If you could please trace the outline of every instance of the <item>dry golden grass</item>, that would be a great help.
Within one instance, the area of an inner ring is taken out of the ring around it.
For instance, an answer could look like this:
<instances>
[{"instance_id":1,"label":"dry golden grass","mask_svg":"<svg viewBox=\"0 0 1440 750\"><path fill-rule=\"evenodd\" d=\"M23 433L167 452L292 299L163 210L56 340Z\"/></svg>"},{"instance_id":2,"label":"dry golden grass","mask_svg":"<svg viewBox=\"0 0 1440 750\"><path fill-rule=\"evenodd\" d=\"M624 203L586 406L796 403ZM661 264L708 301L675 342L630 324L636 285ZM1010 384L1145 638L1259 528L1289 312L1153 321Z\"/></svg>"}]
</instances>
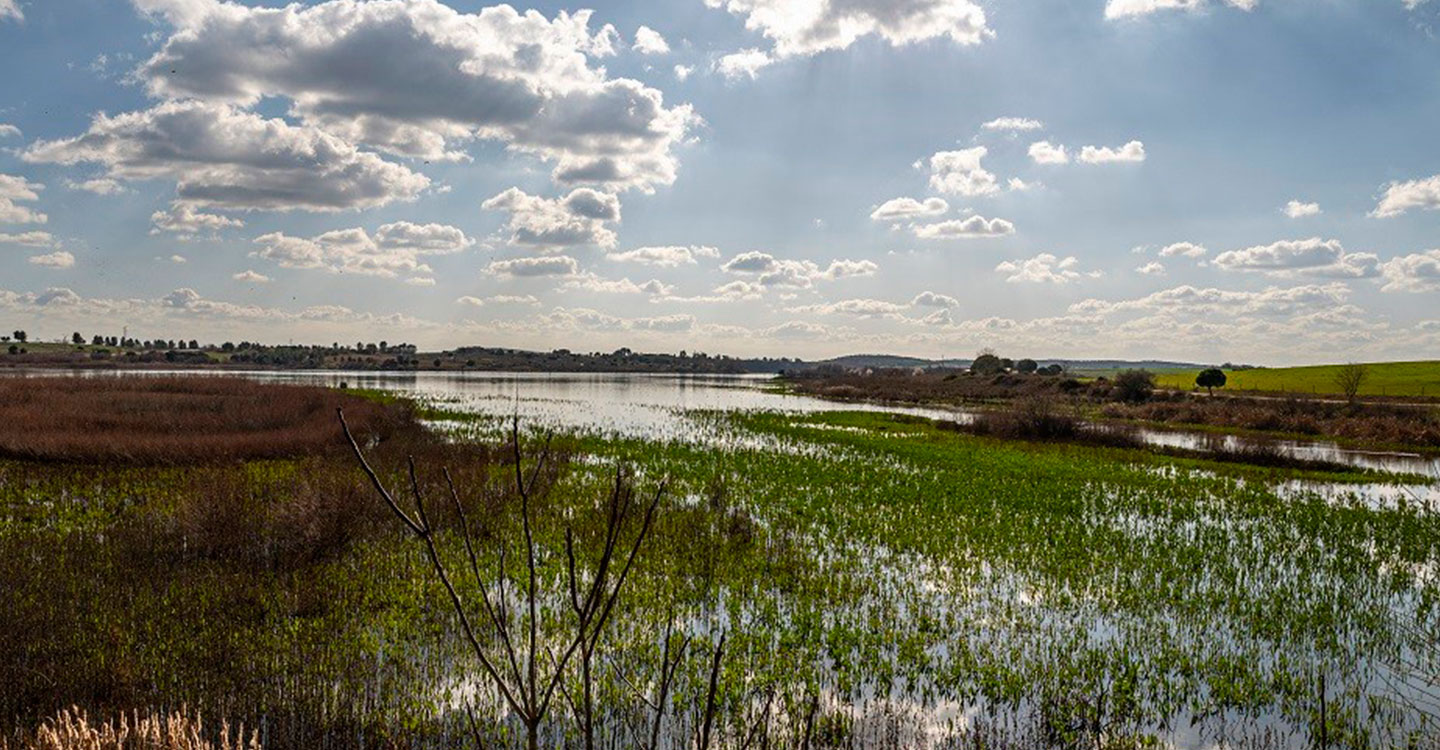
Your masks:
<instances>
[{"instance_id":1,"label":"dry golden grass","mask_svg":"<svg viewBox=\"0 0 1440 750\"><path fill-rule=\"evenodd\" d=\"M209 377L0 378L0 457L40 460L166 464L289 457L330 450L343 445L334 410L343 405L352 424L368 437L383 435L407 422L399 407L389 407L338 391L317 387L266 384L238 379Z\"/></svg>"},{"instance_id":2,"label":"dry golden grass","mask_svg":"<svg viewBox=\"0 0 1440 750\"><path fill-rule=\"evenodd\" d=\"M233 730L223 722L216 733L207 733L198 715L193 717L183 710L159 716L138 713L122 715L105 723L92 723L86 713L77 708L69 708L47 721L31 735L18 740L12 745L0 737L0 750L261 750L258 734L253 732L247 737L243 727Z\"/></svg>"}]
</instances>

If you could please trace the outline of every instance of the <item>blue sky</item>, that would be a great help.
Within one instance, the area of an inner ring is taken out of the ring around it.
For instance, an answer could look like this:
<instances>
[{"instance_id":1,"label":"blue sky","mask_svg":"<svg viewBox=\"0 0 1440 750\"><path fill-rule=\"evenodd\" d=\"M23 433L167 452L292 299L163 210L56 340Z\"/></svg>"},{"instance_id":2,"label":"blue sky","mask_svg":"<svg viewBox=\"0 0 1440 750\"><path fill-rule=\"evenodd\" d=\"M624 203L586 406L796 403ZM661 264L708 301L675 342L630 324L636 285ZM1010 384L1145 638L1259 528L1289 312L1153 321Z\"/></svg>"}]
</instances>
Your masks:
<instances>
[{"instance_id":1,"label":"blue sky","mask_svg":"<svg viewBox=\"0 0 1440 750\"><path fill-rule=\"evenodd\" d=\"M1016 0L718 0L499 7L432 0L332 0L291 5L196 0L0 0L0 189L0 318L41 338L127 326L145 336L308 341L407 340L428 346L683 350L816 357L863 351L963 357L987 346L1015 356L1143 357L1272 363L1440 357L1440 0Z\"/></svg>"}]
</instances>

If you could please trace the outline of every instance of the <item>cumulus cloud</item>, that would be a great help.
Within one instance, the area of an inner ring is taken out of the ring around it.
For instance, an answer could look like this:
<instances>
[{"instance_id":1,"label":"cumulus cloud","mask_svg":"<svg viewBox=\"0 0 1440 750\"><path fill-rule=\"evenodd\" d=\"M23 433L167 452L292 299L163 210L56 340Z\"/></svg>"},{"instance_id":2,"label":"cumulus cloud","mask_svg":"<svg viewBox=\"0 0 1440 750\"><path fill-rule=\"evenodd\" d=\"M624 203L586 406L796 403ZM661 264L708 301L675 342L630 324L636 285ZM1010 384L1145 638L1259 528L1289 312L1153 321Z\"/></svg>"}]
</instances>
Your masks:
<instances>
[{"instance_id":1,"label":"cumulus cloud","mask_svg":"<svg viewBox=\"0 0 1440 750\"><path fill-rule=\"evenodd\" d=\"M1348 253L1339 241L1311 238L1304 240L1287 240L1222 253L1215 258L1214 265L1225 270L1266 272L1275 275L1306 275L1339 278L1366 278L1380 275L1378 256L1367 253Z\"/></svg>"},{"instance_id":2,"label":"cumulus cloud","mask_svg":"<svg viewBox=\"0 0 1440 750\"><path fill-rule=\"evenodd\" d=\"M694 73L695 69L693 65L676 64L673 68L673 73L677 81L684 82Z\"/></svg>"},{"instance_id":3,"label":"cumulus cloud","mask_svg":"<svg viewBox=\"0 0 1440 750\"><path fill-rule=\"evenodd\" d=\"M17 126L6 123L0 123L0 138L9 138L11 137L18 138L22 136L22 132ZM0 7L3 7L3 3L10 0L0 0Z\"/></svg>"},{"instance_id":4,"label":"cumulus cloud","mask_svg":"<svg viewBox=\"0 0 1440 750\"><path fill-rule=\"evenodd\" d=\"M1163 264L1157 261L1152 261L1135 268L1136 272L1143 275L1162 276L1166 275L1166 270Z\"/></svg>"},{"instance_id":5,"label":"cumulus cloud","mask_svg":"<svg viewBox=\"0 0 1440 750\"><path fill-rule=\"evenodd\" d=\"M485 298L466 295L456 299L457 304L473 307L481 307L492 304L507 305L526 305L533 306L541 304L538 299L530 295L495 295Z\"/></svg>"},{"instance_id":6,"label":"cumulus cloud","mask_svg":"<svg viewBox=\"0 0 1440 750\"><path fill-rule=\"evenodd\" d=\"M32 256L28 259L30 264L51 268L61 269L73 267L76 261L74 257L71 253L64 251L57 251L52 253Z\"/></svg>"},{"instance_id":7,"label":"cumulus cloud","mask_svg":"<svg viewBox=\"0 0 1440 750\"><path fill-rule=\"evenodd\" d=\"M1321 285L1306 285L1286 288L1270 287L1258 292L1224 290L1217 288L1201 288L1185 285L1153 293L1137 299L1114 301L1090 299L1070 305L1069 312L1075 314L1104 315L1124 311L1158 312L1189 315L1202 312L1235 316L1245 315L1280 316L1319 311L1345 304L1349 296L1349 288L1343 283L1333 282Z\"/></svg>"},{"instance_id":8,"label":"cumulus cloud","mask_svg":"<svg viewBox=\"0 0 1440 750\"><path fill-rule=\"evenodd\" d=\"M32 182L23 176L0 174L0 224L24 224L31 223L42 224L48 222L48 217L44 214L26 206L17 205L17 202L32 202L38 200L38 191L43 190L44 185Z\"/></svg>"},{"instance_id":9,"label":"cumulus cloud","mask_svg":"<svg viewBox=\"0 0 1440 750\"><path fill-rule=\"evenodd\" d=\"M914 297L911 302L911 306L950 308L959 307L959 302L956 298L946 295L930 291L924 291Z\"/></svg>"},{"instance_id":10,"label":"cumulus cloud","mask_svg":"<svg viewBox=\"0 0 1440 750\"><path fill-rule=\"evenodd\" d=\"M1386 283L1381 290L1389 292L1406 292L1415 293L1440 291L1440 248L1414 254L1397 257L1383 264L1382 273Z\"/></svg>"},{"instance_id":11,"label":"cumulus cloud","mask_svg":"<svg viewBox=\"0 0 1440 750\"><path fill-rule=\"evenodd\" d=\"M1290 200L1286 205L1283 212L1290 218L1295 219L1317 215L1322 212L1318 203L1310 202L1304 202L1297 200Z\"/></svg>"},{"instance_id":12,"label":"cumulus cloud","mask_svg":"<svg viewBox=\"0 0 1440 750\"><path fill-rule=\"evenodd\" d=\"M1009 274L1006 278L1007 283L1040 283L1067 284L1085 277L1099 277L1101 272L1082 273L1075 269L1079 261L1073 256L1068 256L1062 259L1050 253L1041 253L1032 258L1018 261L1005 261L996 266L996 271Z\"/></svg>"},{"instance_id":13,"label":"cumulus cloud","mask_svg":"<svg viewBox=\"0 0 1440 750\"><path fill-rule=\"evenodd\" d=\"M788 308L788 312L801 314L836 315L846 315L861 318L899 318L901 313L908 309L908 306L875 299L848 299L835 302Z\"/></svg>"},{"instance_id":14,"label":"cumulus cloud","mask_svg":"<svg viewBox=\"0 0 1440 750\"><path fill-rule=\"evenodd\" d=\"M494 275L525 278L538 277L575 276L578 272L578 262L573 258L561 255L555 256L526 257L492 262L487 268L488 272Z\"/></svg>"},{"instance_id":15,"label":"cumulus cloud","mask_svg":"<svg viewBox=\"0 0 1440 750\"><path fill-rule=\"evenodd\" d=\"M1158 254L1162 257L1173 257L1180 256L1192 258L1199 258L1204 256L1208 253L1208 249L1198 244L1190 242L1176 242L1161 248Z\"/></svg>"},{"instance_id":16,"label":"cumulus cloud","mask_svg":"<svg viewBox=\"0 0 1440 750\"><path fill-rule=\"evenodd\" d=\"M1133 140L1118 148L1089 146L1083 147L1078 161L1089 164L1122 163L1136 163L1145 161L1146 155L1143 143L1137 140Z\"/></svg>"},{"instance_id":17,"label":"cumulus cloud","mask_svg":"<svg viewBox=\"0 0 1440 750\"><path fill-rule=\"evenodd\" d=\"M1028 155L1037 164L1065 164L1069 162L1069 157L1063 145L1053 144L1049 141L1042 140L1032 143L1028 150Z\"/></svg>"},{"instance_id":18,"label":"cumulus cloud","mask_svg":"<svg viewBox=\"0 0 1440 750\"><path fill-rule=\"evenodd\" d=\"M836 0L829 2L795 2L791 0L705 0L710 7L725 9L744 18L747 29L759 32L772 42L776 57L812 55L823 51L845 49L861 37L875 35L896 46L943 37L963 45L977 44L994 34L987 26L984 11L971 0Z\"/></svg>"},{"instance_id":19,"label":"cumulus cloud","mask_svg":"<svg viewBox=\"0 0 1440 750\"><path fill-rule=\"evenodd\" d=\"M923 239L945 239L995 237L1013 234L1015 230L1014 224L1004 219L999 218L987 219L977 215L966 218L927 224L913 225L912 230L916 237Z\"/></svg>"},{"instance_id":20,"label":"cumulus cloud","mask_svg":"<svg viewBox=\"0 0 1440 750\"><path fill-rule=\"evenodd\" d=\"M949 205L944 199L933 197L921 201L907 197L899 197L887 201L874 207L869 217L875 221L893 221L942 215L949 210Z\"/></svg>"},{"instance_id":21,"label":"cumulus cloud","mask_svg":"<svg viewBox=\"0 0 1440 750\"><path fill-rule=\"evenodd\" d=\"M185 202L174 202L168 210L158 211L152 214L151 219L152 227L151 234L158 234L162 232L169 232L177 234L184 238L188 238L204 233L213 234L225 228L238 228L244 225L241 220L201 211L193 204Z\"/></svg>"},{"instance_id":22,"label":"cumulus cloud","mask_svg":"<svg viewBox=\"0 0 1440 750\"><path fill-rule=\"evenodd\" d=\"M386 161L316 127L291 125L279 118L269 119L222 104L189 101L164 103L150 109L113 116L97 114L84 134L73 138L37 142L21 154L29 162L67 164L94 163L108 168L107 178L118 180L174 179L179 200L190 205L232 210L321 211L373 208L399 200L413 200L430 184L428 178L400 165Z\"/></svg>"},{"instance_id":23,"label":"cumulus cloud","mask_svg":"<svg viewBox=\"0 0 1440 750\"><path fill-rule=\"evenodd\" d=\"M8 244L42 248L47 247L53 247L58 244L54 236L47 232L41 231L27 231L16 233L0 233L0 244Z\"/></svg>"},{"instance_id":24,"label":"cumulus cloud","mask_svg":"<svg viewBox=\"0 0 1440 750\"><path fill-rule=\"evenodd\" d=\"M1395 182L1388 185L1378 205L1370 215L1379 218L1388 218L1400 215L1412 209L1431 210L1440 210L1440 174L1429 178L1405 182Z\"/></svg>"},{"instance_id":25,"label":"cumulus cloud","mask_svg":"<svg viewBox=\"0 0 1440 750\"><path fill-rule=\"evenodd\" d=\"M931 172L929 183L933 190L970 197L994 194L999 191L995 175L982 167L981 162L988 152L986 147L980 146L962 150L937 152L928 159Z\"/></svg>"},{"instance_id":26,"label":"cumulus cloud","mask_svg":"<svg viewBox=\"0 0 1440 750\"><path fill-rule=\"evenodd\" d=\"M87 192L99 195L113 195L125 192L124 188L119 181L109 178L95 178L80 181L66 180L66 186L72 190Z\"/></svg>"},{"instance_id":27,"label":"cumulus cloud","mask_svg":"<svg viewBox=\"0 0 1440 750\"><path fill-rule=\"evenodd\" d=\"M508 227L512 244L546 249L555 249L588 245L614 247L618 236L605 224L620 221L620 204L617 196L587 188L579 188L563 197L551 199L531 195L513 187L483 202L482 209L509 212Z\"/></svg>"},{"instance_id":28,"label":"cumulus cloud","mask_svg":"<svg viewBox=\"0 0 1440 750\"><path fill-rule=\"evenodd\" d=\"M627 278L613 279L604 278L592 273L587 272L573 277L561 286L562 290L574 290L612 294L645 294L657 297L673 295L674 288L654 278L646 282L638 283Z\"/></svg>"},{"instance_id":29,"label":"cumulus cloud","mask_svg":"<svg viewBox=\"0 0 1440 750\"><path fill-rule=\"evenodd\" d=\"M610 78L589 59L613 53L616 33L608 26L593 34L589 31L590 11L561 12L552 18L500 4L467 15L435 0L335 0L267 9L211 0L135 0L140 7L158 13L174 28L157 53L137 71L152 95L171 99L192 98L249 107L268 96L289 99L294 115L341 138L395 154L432 159L462 158L455 149L474 139L495 140L554 164L553 178L560 183L647 189L674 182L677 165L673 150L697 119L689 106L666 107L661 93L634 80Z\"/></svg>"},{"instance_id":30,"label":"cumulus cloud","mask_svg":"<svg viewBox=\"0 0 1440 750\"><path fill-rule=\"evenodd\" d=\"M251 255L275 262L283 267L324 270L334 273L390 277L431 272L431 268L422 261L422 257L458 253L471 246L474 242L456 227L439 224L416 224L408 222L396 222L380 226L373 235L361 227L329 231L311 238L294 237L277 231L256 238L255 243L261 247Z\"/></svg>"},{"instance_id":31,"label":"cumulus cloud","mask_svg":"<svg viewBox=\"0 0 1440 750\"><path fill-rule=\"evenodd\" d=\"M268 283L272 279L251 269L231 275L233 280L249 283Z\"/></svg>"},{"instance_id":32,"label":"cumulus cloud","mask_svg":"<svg viewBox=\"0 0 1440 750\"><path fill-rule=\"evenodd\" d=\"M0 21L9 18L19 21L23 21L23 15L18 5L16 0L0 0Z\"/></svg>"},{"instance_id":33,"label":"cumulus cloud","mask_svg":"<svg viewBox=\"0 0 1440 750\"><path fill-rule=\"evenodd\" d=\"M670 48L667 42L659 32L647 26L641 25L635 33L635 40L632 49L642 54L652 55L665 54L669 52Z\"/></svg>"},{"instance_id":34,"label":"cumulus cloud","mask_svg":"<svg viewBox=\"0 0 1440 750\"><path fill-rule=\"evenodd\" d=\"M671 268L696 264L700 258L715 259L720 257L719 251L712 246L650 246L637 248L629 251L608 253L606 257L612 261Z\"/></svg>"},{"instance_id":35,"label":"cumulus cloud","mask_svg":"<svg viewBox=\"0 0 1440 750\"><path fill-rule=\"evenodd\" d=\"M878 271L878 266L871 261L835 260L823 268L811 261L803 261L779 259L767 253L752 251L737 255L720 267L728 273L754 276L756 284L762 287L799 288L808 288L818 281L872 275Z\"/></svg>"},{"instance_id":36,"label":"cumulus cloud","mask_svg":"<svg viewBox=\"0 0 1440 750\"><path fill-rule=\"evenodd\" d=\"M744 78L755 79L758 75L759 71L777 61L770 54L756 48L748 48L721 56L714 63L714 70L729 80L738 80Z\"/></svg>"},{"instance_id":37,"label":"cumulus cloud","mask_svg":"<svg viewBox=\"0 0 1440 750\"><path fill-rule=\"evenodd\" d=\"M1003 131L1030 131L1043 129L1043 122L1033 119L1018 117L1000 117L982 124L981 129Z\"/></svg>"}]
</instances>

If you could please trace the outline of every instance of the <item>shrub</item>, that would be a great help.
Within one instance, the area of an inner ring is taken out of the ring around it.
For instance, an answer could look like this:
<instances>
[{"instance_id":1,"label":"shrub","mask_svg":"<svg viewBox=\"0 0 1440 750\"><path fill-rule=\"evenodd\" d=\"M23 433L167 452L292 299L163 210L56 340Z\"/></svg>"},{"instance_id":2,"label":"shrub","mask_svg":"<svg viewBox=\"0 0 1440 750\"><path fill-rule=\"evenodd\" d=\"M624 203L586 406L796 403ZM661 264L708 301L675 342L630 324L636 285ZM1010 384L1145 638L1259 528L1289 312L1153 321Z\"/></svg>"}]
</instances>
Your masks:
<instances>
[{"instance_id":1,"label":"shrub","mask_svg":"<svg viewBox=\"0 0 1440 750\"><path fill-rule=\"evenodd\" d=\"M207 732L200 719L183 710L162 715L139 714L123 715L104 723L92 723L83 711L73 707L62 711L30 735L20 740L13 746L14 750L261 750L257 732L246 735L243 726L232 732L227 723L222 723L217 734ZM12 750L11 744L0 738L0 750Z\"/></svg>"},{"instance_id":2,"label":"shrub","mask_svg":"<svg viewBox=\"0 0 1440 750\"><path fill-rule=\"evenodd\" d=\"M1121 372L1115 377L1112 387L1113 394L1118 400L1134 403L1142 402L1148 400L1155 390L1155 378L1153 374L1144 370L1127 370Z\"/></svg>"}]
</instances>

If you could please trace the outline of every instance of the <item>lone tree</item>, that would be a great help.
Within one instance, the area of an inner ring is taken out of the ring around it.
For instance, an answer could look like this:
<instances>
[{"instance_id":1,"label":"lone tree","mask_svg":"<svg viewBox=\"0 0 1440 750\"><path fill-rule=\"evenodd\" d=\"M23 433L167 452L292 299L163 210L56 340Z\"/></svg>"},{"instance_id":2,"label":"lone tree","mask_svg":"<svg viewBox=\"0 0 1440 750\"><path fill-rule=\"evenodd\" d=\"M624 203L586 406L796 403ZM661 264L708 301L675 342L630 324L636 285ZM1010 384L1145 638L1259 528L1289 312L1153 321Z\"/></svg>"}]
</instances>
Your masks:
<instances>
[{"instance_id":1,"label":"lone tree","mask_svg":"<svg viewBox=\"0 0 1440 750\"><path fill-rule=\"evenodd\" d=\"M1218 387L1223 388L1227 382L1227 377L1221 369L1215 368L1210 368L1201 371L1196 377L1195 382L1197 386L1206 388L1209 393L1213 396L1213 388Z\"/></svg>"},{"instance_id":2,"label":"lone tree","mask_svg":"<svg viewBox=\"0 0 1440 750\"><path fill-rule=\"evenodd\" d=\"M1338 368L1334 376L1334 382L1337 387L1346 397L1349 402L1354 402L1368 375L1368 369L1365 364L1351 362Z\"/></svg>"},{"instance_id":3,"label":"lone tree","mask_svg":"<svg viewBox=\"0 0 1440 750\"><path fill-rule=\"evenodd\" d=\"M1029 374L1033 373L1038 369L1038 365L1035 360L1027 358L1018 361L1015 366L1015 369L1022 374Z\"/></svg>"}]
</instances>

